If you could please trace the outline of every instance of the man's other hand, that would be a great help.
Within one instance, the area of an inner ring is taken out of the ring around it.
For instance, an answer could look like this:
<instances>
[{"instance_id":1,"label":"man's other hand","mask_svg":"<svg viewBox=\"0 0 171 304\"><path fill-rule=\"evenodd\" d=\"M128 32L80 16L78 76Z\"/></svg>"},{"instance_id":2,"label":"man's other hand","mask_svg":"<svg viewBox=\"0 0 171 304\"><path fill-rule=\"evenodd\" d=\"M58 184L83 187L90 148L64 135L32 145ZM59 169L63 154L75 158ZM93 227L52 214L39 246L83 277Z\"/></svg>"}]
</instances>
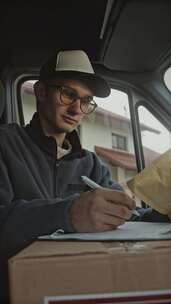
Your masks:
<instances>
[{"instance_id":1,"label":"man's other hand","mask_svg":"<svg viewBox=\"0 0 171 304\"><path fill-rule=\"evenodd\" d=\"M70 222L73 228L77 232L101 232L115 229L120 225L124 224L132 215L132 211L135 207L135 202L125 193L121 191L117 191L105 188L99 188L94 190L86 192L81 194L79 198L75 200L70 209L69 214Z\"/></svg>"}]
</instances>

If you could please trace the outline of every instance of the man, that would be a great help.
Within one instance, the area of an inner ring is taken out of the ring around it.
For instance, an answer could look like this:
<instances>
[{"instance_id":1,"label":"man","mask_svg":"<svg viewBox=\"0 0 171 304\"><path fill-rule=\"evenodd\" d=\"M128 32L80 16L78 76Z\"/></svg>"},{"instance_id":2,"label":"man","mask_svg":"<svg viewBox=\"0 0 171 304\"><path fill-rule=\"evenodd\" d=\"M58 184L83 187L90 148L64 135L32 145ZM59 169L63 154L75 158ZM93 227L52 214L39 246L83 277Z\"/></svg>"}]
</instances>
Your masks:
<instances>
[{"instance_id":1,"label":"man","mask_svg":"<svg viewBox=\"0 0 171 304\"><path fill-rule=\"evenodd\" d=\"M1 156L0 185L1 244L6 255L10 256L41 235L49 234L59 229L69 232L89 232L111 230L122 224L131 217L132 210L135 206L133 200L124 193L119 185L110 179L110 175L107 169L94 154L82 149L75 129L83 117L97 108L92 96L104 97L110 94L110 89L105 80L95 74L87 55L82 51L65 51L59 53L41 68L39 80L34 86L37 103L37 112L28 126L22 128L15 124L2 127L0 131L1 142L0 147ZM86 175L101 185L102 189L91 191L81 180L81 175Z\"/></svg>"},{"instance_id":2,"label":"man","mask_svg":"<svg viewBox=\"0 0 171 304\"><path fill-rule=\"evenodd\" d=\"M1 139L0 144L0 208L1 240L2 251L9 257L39 236L61 229L65 232L94 232L114 229L130 218L135 207L134 201L124 193L118 183L112 181L108 170L100 161L95 154L82 149L77 135L76 128L84 116L95 110L96 106L92 96L105 97L110 94L110 89L106 81L95 73L87 56L83 51L62 51L53 57L41 68L39 80L34 87L37 103L37 111L29 125L23 128L15 124L1 127L0 132ZM103 187L92 192L81 180L81 175L86 175Z\"/></svg>"},{"instance_id":3,"label":"man","mask_svg":"<svg viewBox=\"0 0 171 304\"><path fill-rule=\"evenodd\" d=\"M95 73L87 56L83 51L62 51L49 60L41 69L39 80L34 86L37 103L37 111L29 125L23 128L15 124L1 127L0 134L0 206L1 242L2 252L9 257L41 235L50 234L59 229L65 232L94 232L115 229L131 217L135 204L133 200L123 192L119 184L111 180L108 169L103 165L94 153L82 149L77 134L75 130L83 117L95 110L96 106L92 96L105 97L110 94L110 89L106 81ZM92 191L81 181L81 175L86 175L103 187Z\"/></svg>"},{"instance_id":4,"label":"man","mask_svg":"<svg viewBox=\"0 0 171 304\"><path fill-rule=\"evenodd\" d=\"M116 228L130 218L132 209L136 207L134 203L122 190L120 186L111 180L107 168L103 166L95 154L82 149L75 129L83 117L97 108L92 96L104 97L110 94L110 89L105 80L95 74L87 55L82 51L65 51L59 53L41 68L39 80L34 86L37 103L37 111L30 124L23 128L15 124L2 127L0 131L1 141L0 148L1 156L0 189L1 243L6 256L10 256L41 235L51 233L59 229L69 232L77 231L82 232L104 231ZM92 192L81 180L81 175L86 175L104 187Z\"/></svg>"},{"instance_id":5,"label":"man","mask_svg":"<svg viewBox=\"0 0 171 304\"><path fill-rule=\"evenodd\" d=\"M0 127L0 228L1 264L5 267L7 259L41 235L50 234L60 229L66 232L94 232L115 229L131 217L135 204L133 200L123 192L119 184L111 180L109 172L94 153L82 149L76 130L83 117L95 110L96 106L92 96L105 97L110 94L110 89L106 81L95 73L87 56L83 51L62 51L49 60L41 69L39 78L34 87L37 103L37 111L29 125L23 128L15 124ZM81 175L86 175L103 187L92 191L81 180ZM150 220L155 218L154 212L141 211L140 219ZM156 220L161 220L159 213ZM169 220L166 216L163 220Z\"/></svg>"},{"instance_id":6,"label":"man","mask_svg":"<svg viewBox=\"0 0 171 304\"><path fill-rule=\"evenodd\" d=\"M82 51L64 51L57 54L41 68L39 80L34 86L37 103L37 111L29 125L23 128L15 124L0 127L0 256L1 296L7 289L7 259L16 253L41 235L50 234L59 229L65 232L87 232L111 230L122 224L130 217L135 205L131 198L126 195L118 184L110 179L110 175L107 169L93 153L82 149L75 129L83 117L97 108L92 96L104 97L110 94L110 89L105 80L95 74L87 55ZM91 192L81 179L81 175L86 175L104 187ZM5 299L9 296L4 294Z\"/></svg>"}]
</instances>

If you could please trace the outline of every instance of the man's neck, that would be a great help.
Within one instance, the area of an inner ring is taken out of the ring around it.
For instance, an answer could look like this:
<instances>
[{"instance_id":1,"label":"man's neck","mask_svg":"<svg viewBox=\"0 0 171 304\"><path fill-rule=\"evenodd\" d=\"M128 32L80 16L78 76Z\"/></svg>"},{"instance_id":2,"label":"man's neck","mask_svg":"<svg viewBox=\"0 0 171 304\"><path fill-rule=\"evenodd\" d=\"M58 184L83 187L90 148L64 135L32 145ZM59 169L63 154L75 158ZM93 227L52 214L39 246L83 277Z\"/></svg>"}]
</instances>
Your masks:
<instances>
[{"instance_id":1,"label":"man's neck","mask_svg":"<svg viewBox=\"0 0 171 304\"><path fill-rule=\"evenodd\" d=\"M58 146L59 145L61 147L62 147L65 140L66 133L65 135L65 133L61 133L57 134L52 132L48 132L48 131L43 129L45 135L49 137L53 137L55 140Z\"/></svg>"},{"instance_id":2,"label":"man's neck","mask_svg":"<svg viewBox=\"0 0 171 304\"><path fill-rule=\"evenodd\" d=\"M57 146L58 144L61 148L62 147L65 140L65 135L67 135L62 133L60 134L54 134L48 135L52 137L56 140Z\"/></svg>"}]
</instances>

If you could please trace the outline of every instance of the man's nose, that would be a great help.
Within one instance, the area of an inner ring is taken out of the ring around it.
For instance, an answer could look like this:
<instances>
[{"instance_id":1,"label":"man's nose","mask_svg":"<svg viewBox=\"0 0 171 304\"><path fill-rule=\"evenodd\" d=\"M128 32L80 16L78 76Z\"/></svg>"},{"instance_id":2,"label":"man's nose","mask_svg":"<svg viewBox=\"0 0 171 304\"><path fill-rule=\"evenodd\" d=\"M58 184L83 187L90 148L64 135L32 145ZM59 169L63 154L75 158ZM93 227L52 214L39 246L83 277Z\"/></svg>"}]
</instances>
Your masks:
<instances>
[{"instance_id":1,"label":"man's nose","mask_svg":"<svg viewBox=\"0 0 171 304\"><path fill-rule=\"evenodd\" d=\"M74 114L78 114L82 113L82 112L80 107L81 103L80 99L78 98L74 103L70 105L70 110L72 110L72 112L76 113Z\"/></svg>"}]
</instances>

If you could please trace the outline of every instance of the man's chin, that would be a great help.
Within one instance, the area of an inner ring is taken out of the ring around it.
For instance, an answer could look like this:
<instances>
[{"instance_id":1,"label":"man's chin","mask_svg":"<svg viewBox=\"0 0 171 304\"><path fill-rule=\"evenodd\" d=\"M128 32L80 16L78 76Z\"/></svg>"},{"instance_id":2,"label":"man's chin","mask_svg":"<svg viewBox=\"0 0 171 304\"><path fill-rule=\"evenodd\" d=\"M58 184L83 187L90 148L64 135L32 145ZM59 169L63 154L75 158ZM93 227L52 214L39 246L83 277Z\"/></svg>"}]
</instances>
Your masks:
<instances>
[{"instance_id":1,"label":"man's chin","mask_svg":"<svg viewBox=\"0 0 171 304\"><path fill-rule=\"evenodd\" d=\"M78 123L73 122L75 123L73 123L62 120L63 121L58 122L60 121L56 121L56 130L61 133L69 133L73 131L77 127Z\"/></svg>"},{"instance_id":2,"label":"man's chin","mask_svg":"<svg viewBox=\"0 0 171 304\"><path fill-rule=\"evenodd\" d=\"M65 128L65 133L69 133L73 131L75 128L70 128L72 127L68 128Z\"/></svg>"},{"instance_id":3,"label":"man's chin","mask_svg":"<svg viewBox=\"0 0 171 304\"><path fill-rule=\"evenodd\" d=\"M62 126L66 133L70 133L71 132L75 129L76 129L76 128L78 124L74 123L75 124L64 123L63 126Z\"/></svg>"},{"instance_id":4,"label":"man's chin","mask_svg":"<svg viewBox=\"0 0 171 304\"><path fill-rule=\"evenodd\" d=\"M76 127L66 126L62 126L64 127L59 128L58 127L56 131L59 133L69 133L73 131Z\"/></svg>"}]
</instances>

